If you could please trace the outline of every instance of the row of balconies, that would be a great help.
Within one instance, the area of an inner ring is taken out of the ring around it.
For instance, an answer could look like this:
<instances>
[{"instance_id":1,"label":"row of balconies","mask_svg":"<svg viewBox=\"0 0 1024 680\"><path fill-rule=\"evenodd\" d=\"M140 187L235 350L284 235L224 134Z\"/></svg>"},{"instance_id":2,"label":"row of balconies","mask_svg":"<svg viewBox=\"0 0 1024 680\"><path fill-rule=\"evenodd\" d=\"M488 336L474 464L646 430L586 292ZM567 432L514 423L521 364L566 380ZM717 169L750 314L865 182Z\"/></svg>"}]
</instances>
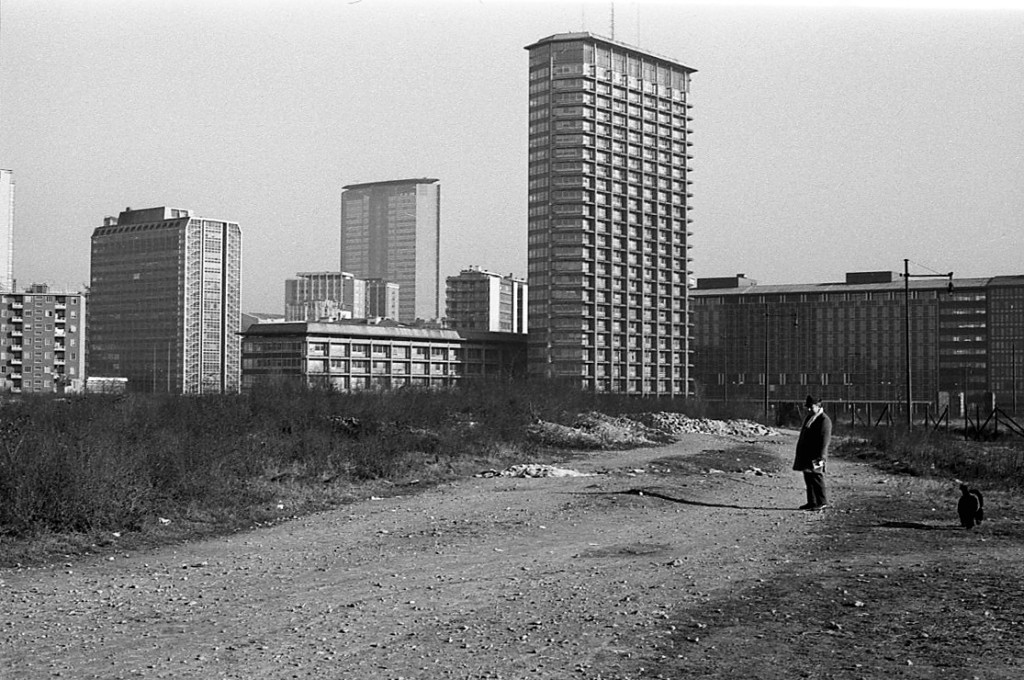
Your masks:
<instances>
[{"instance_id":1,"label":"row of balconies","mask_svg":"<svg viewBox=\"0 0 1024 680\"><path fill-rule=\"evenodd\" d=\"M58 297L54 301L54 307L57 309L66 309L67 305L66 302ZM23 301L13 300L10 304L11 309L23 309L24 305Z\"/></svg>"}]
</instances>

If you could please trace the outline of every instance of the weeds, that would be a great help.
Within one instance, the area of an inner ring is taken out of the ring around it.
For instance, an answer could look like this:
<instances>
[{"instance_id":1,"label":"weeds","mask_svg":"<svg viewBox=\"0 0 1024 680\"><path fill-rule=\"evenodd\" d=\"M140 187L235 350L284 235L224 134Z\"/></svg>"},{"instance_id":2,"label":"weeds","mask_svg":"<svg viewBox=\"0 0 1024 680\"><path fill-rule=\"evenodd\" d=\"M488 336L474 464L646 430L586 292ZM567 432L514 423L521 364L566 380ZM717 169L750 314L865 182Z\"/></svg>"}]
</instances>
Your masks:
<instances>
[{"instance_id":1,"label":"weeds","mask_svg":"<svg viewBox=\"0 0 1024 680\"><path fill-rule=\"evenodd\" d=\"M726 415L694 401L632 398L580 392L557 382L475 382L444 391L406 389L389 392L342 393L277 386L242 395L192 397L132 395L117 397L90 395L61 400L29 396L0 406L0 563L11 564L28 554L24 546L90 546L110 541L109 536L132 534L156 542L224 532L331 507L386 489L418 488L479 470L502 467L544 454L526 432L537 419L569 424L581 413L596 410L611 414L658 410L683 411L695 416Z\"/></svg>"},{"instance_id":2,"label":"weeds","mask_svg":"<svg viewBox=\"0 0 1024 680\"><path fill-rule=\"evenodd\" d=\"M961 480L990 489L1019 490L1024 487L1024 446L1020 441L1002 444L970 442L954 435L924 429L912 430L896 427L884 427L871 430L869 439L851 439L835 448L839 453L873 461L897 472L918 476Z\"/></svg>"}]
</instances>

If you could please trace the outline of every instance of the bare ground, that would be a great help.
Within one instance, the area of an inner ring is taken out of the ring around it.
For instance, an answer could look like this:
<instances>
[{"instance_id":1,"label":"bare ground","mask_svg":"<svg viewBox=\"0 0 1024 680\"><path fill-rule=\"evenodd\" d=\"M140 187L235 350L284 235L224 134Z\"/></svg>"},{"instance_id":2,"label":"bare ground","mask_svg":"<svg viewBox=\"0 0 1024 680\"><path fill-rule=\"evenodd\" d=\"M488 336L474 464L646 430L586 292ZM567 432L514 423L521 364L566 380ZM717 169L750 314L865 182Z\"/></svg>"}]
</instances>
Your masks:
<instances>
[{"instance_id":1,"label":"bare ground","mask_svg":"<svg viewBox=\"0 0 1024 680\"><path fill-rule=\"evenodd\" d=\"M821 514L796 511L804 500L801 479L788 469L793 435L752 439L692 434L669 446L569 457L561 465L593 476L536 478L480 477L412 495L379 499L223 539L129 555L120 552L41 568L0 570L0 679L47 678L431 678L819 678L1024 678L1024 597L1020 580L1024 518L1011 497L987 494L988 521L972 533L956 526L954 486L889 475L860 462L835 460L829 465L833 507Z\"/></svg>"}]
</instances>

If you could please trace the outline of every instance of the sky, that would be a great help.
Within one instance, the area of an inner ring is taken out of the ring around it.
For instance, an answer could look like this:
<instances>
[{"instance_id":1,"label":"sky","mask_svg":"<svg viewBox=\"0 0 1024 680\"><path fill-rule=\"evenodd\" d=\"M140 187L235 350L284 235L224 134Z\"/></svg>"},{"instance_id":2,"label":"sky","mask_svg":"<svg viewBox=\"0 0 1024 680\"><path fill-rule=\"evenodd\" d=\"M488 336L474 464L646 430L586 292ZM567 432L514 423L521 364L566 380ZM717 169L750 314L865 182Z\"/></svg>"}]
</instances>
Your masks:
<instances>
[{"instance_id":1,"label":"sky","mask_svg":"<svg viewBox=\"0 0 1024 680\"><path fill-rule=\"evenodd\" d=\"M1024 9L1011 3L923 4L620 2L616 3L368 0L0 0L0 167L13 170L16 184L14 273L20 287L38 281L74 291L88 285L90 236L103 219L124 209L166 206L192 209L196 215L239 222L243 235L243 311L277 313L284 309L284 280L301 271L339 270L341 186L420 176L441 181L441 273L446 277L474 265L504 274L526 275L527 121L527 45L555 33L585 30L638 46L698 69L692 80L693 274L699 278L744 274L764 284L842 281L847 271L902 270L905 257L914 273L954 271L956 278L1024 274Z\"/></svg>"}]
</instances>

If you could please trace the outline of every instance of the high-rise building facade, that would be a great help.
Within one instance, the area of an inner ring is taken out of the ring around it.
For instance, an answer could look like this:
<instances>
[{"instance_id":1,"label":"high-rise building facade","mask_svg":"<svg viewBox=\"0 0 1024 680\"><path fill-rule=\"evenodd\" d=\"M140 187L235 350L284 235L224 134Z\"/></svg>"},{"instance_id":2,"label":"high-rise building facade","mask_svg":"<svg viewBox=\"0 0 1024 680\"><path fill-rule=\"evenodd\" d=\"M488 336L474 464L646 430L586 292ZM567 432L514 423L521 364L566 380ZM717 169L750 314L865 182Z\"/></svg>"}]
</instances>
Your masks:
<instances>
[{"instance_id":1,"label":"high-rise building facade","mask_svg":"<svg viewBox=\"0 0 1024 680\"><path fill-rule=\"evenodd\" d=\"M117 218L109 217L92 234L87 370L90 376L129 378L129 390L192 394L237 392L240 384L241 266L241 232L238 223L195 217L191 211L163 207L139 210L125 209Z\"/></svg>"},{"instance_id":2,"label":"high-rise building facade","mask_svg":"<svg viewBox=\"0 0 1024 680\"><path fill-rule=\"evenodd\" d=\"M526 304L528 287L525 280L511 275L505 276L479 268L472 267L446 279L446 315L448 325L453 328L501 332L522 333L527 332Z\"/></svg>"},{"instance_id":3,"label":"high-rise building facade","mask_svg":"<svg viewBox=\"0 0 1024 680\"><path fill-rule=\"evenodd\" d=\"M79 292L61 292L49 290L48 286L36 284L24 292L0 292L0 390L16 393L56 393L81 391L85 376L85 330L86 296Z\"/></svg>"},{"instance_id":4,"label":"high-rise building facade","mask_svg":"<svg viewBox=\"0 0 1024 680\"><path fill-rule=\"evenodd\" d=\"M695 70L665 57L588 33L568 33L549 36L525 48L529 51L529 187L528 202L529 364L531 376L570 379L588 390L643 395L686 395L691 392L689 282L690 212L690 77Z\"/></svg>"},{"instance_id":5,"label":"high-rise building facade","mask_svg":"<svg viewBox=\"0 0 1024 680\"><path fill-rule=\"evenodd\" d=\"M951 291L947 279L904 279L892 272L852 272L840 283L760 285L744 276L701 279L693 292L695 378L700 396L710 400L768 402L769 409L781 403L800 403L808 392L836 405L848 404L851 409L871 407L877 416L887 405L904 411L909 396L916 414L947 412L955 417L989 402L993 395L999 407L1017 412L1024 408L1024 276L952 279ZM907 392L907 325L909 321L910 396Z\"/></svg>"},{"instance_id":6,"label":"high-rise building facade","mask_svg":"<svg viewBox=\"0 0 1024 680\"><path fill-rule=\"evenodd\" d=\"M439 248L440 236L440 187L438 179L421 178L346 185L341 196L341 246L340 269L363 279L379 279L399 284L399 322L410 323L419 320L434 320L441 317Z\"/></svg>"},{"instance_id":7,"label":"high-rise building facade","mask_svg":"<svg viewBox=\"0 0 1024 680\"><path fill-rule=\"evenodd\" d=\"M14 180L12 171L0 169L0 292L12 292L14 288L13 265L13 239L15 212Z\"/></svg>"}]
</instances>

